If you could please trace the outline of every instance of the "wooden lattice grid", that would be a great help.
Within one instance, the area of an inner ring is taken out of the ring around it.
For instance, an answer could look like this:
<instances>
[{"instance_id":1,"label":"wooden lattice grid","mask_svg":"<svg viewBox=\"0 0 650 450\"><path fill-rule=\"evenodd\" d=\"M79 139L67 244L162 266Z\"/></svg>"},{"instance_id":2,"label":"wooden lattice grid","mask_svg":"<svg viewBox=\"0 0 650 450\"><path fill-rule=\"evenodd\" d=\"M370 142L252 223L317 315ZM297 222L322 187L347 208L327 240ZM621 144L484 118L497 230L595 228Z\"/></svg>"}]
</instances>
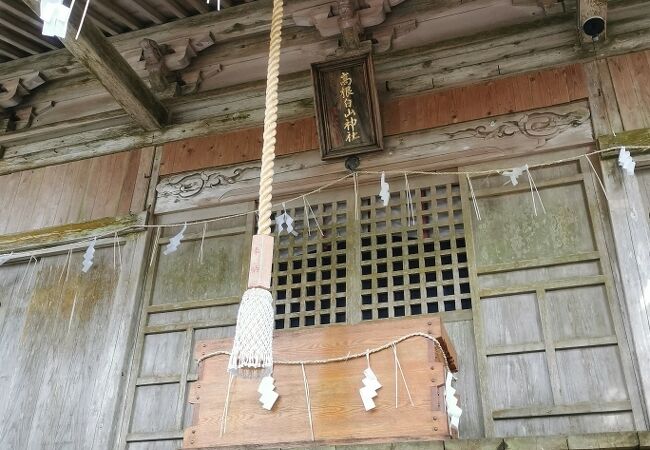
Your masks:
<instances>
[{"instance_id":1,"label":"wooden lattice grid","mask_svg":"<svg viewBox=\"0 0 650 450\"><path fill-rule=\"evenodd\" d=\"M307 209L309 228L305 219L305 205L297 202L293 207L286 207L286 211L294 220L294 234L283 231L278 235L274 224L273 231L277 236L274 253L273 290L276 313L276 329L291 328L347 322L347 223L348 219L347 200L339 200L320 202L310 198L311 210ZM275 214L282 214L285 209L279 209Z\"/></svg>"},{"instance_id":2,"label":"wooden lattice grid","mask_svg":"<svg viewBox=\"0 0 650 450\"><path fill-rule=\"evenodd\" d=\"M413 205L414 220L410 219L407 193L403 176L392 181L388 180L391 186L391 194L388 206L384 207L381 199L376 195L362 196L361 201L361 302L362 320L367 320L451 311L471 308L470 289L459 183L452 178L446 180L439 178L435 180L409 177L410 192Z\"/></svg>"},{"instance_id":3,"label":"wooden lattice grid","mask_svg":"<svg viewBox=\"0 0 650 450\"><path fill-rule=\"evenodd\" d=\"M273 281L276 304L276 329L350 322L356 309L358 320L369 320L467 309L471 308L470 290L460 190L456 177L408 177L416 223L409 224L409 209L404 177L390 179L391 195L388 207L384 207L378 195L379 185L371 182L359 188L360 221L355 219L354 203L349 190L334 191L309 200L313 210L309 215L310 228L306 226L304 205L297 200L285 209L294 220L294 234L290 235L283 231L276 238ZM356 284L359 298L351 298L348 294ZM350 257L352 251L360 253L359 259ZM321 225L324 236L319 233L316 221ZM280 208L274 212L280 215L284 210Z\"/></svg>"}]
</instances>

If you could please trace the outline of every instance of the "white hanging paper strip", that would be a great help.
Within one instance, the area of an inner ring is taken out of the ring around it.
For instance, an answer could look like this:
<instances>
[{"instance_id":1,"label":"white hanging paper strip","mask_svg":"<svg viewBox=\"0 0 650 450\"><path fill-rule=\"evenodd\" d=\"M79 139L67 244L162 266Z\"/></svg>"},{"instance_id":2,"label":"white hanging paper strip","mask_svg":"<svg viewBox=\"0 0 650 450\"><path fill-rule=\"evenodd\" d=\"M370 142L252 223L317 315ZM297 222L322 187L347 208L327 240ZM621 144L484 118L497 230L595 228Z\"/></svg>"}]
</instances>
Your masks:
<instances>
[{"instance_id":1,"label":"white hanging paper strip","mask_svg":"<svg viewBox=\"0 0 650 450\"><path fill-rule=\"evenodd\" d=\"M370 367L369 367L363 371L365 378L362 381L364 385L359 391L366 411L373 410L376 406L373 400L377 395L377 390L383 387Z\"/></svg>"},{"instance_id":2,"label":"white hanging paper strip","mask_svg":"<svg viewBox=\"0 0 650 450\"><path fill-rule=\"evenodd\" d=\"M524 166L512 168L513 169L501 172L501 176L502 175L509 178L509 182L514 186L518 186L518 177L522 175L524 171L528 171L528 167L529 166L525 165Z\"/></svg>"},{"instance_id":3,"label":"white hanging paper strip","mask_svg":"<svg viewBox=\"0 0 650 450\"><path fill-rule=\"evenodd\" d=\"M634 159L632 158L630 153L625 147L621 147L619 154L619 160L618 158L619 165L625 172L628 175L634 175L635 167L636 163Z\"/></svg>"},{"instance_id":4,"label":"white hanging paper strip","mask_svg":"<svg viewBox=\"0 0 650 450\"><path fill-rule=\"evenodd\" d=\"M184 224L180 232L171 238L165 249L163 253L165 255L175 252L178 248L184 236L184 232L185 232L187 228L187 224Z\"/></svg>"},{"instance_id":5,"label":"white hanging paper strip","mask_svg":"<svg viewBox=\"0 0 650 450\"><path fill-rule=\"evenodd\" d=\"M283 203L283 213L276 216L275 220L278 236L284 229L287 233L295 235L293 225L294 221L292 217L286 212L286 208Z\"/></svg>"},{"instance_id":6,"label":"white hanging paper strip","mask_svg":"<svg viewBox=\"0 0 650 450\"><path fill-rule=\"evenodd\" d=\"M43 21L43 27L42 34L48 36L56 36L61 38L65 38L71 7L63 6L63 0L41 0L40 7L40 17Z\"/></svg>"},{"instance_id":7,"label":"white hanging paper strip","mask_svg":"<svg viewBox=\"0 0 650 450\"><path fill-rule=\"evenodd\" d=\"M93 264L93 262L95 251L96 237L89 245L84 254L84 258L82 268L82 273L87 273L90 268Z\"/></svg>"},{"instance_id":8,"label":"white hanging paper strip","mask_svg":"<svg viewBox=\"0 0 650 450\"><path fill-rule=\"evenodd\" d=\"M459 429L459 421L462 414L462 409L458 405L458 400L456 396L455 397L456 389L452 385L454 378L451 372L447 372L447 375L445 383L445 400L447 412L449 419L450 427L455 428L457 433Z\"/></svg>"},{"instance_id":9,"label":"white hanging paper strip","mask_svg":"<svg viewBox=\"0 0 650 450\"><path fill-rule=\"evenodd\" d=\"M383 202L384 207L388 206L389 201L390 197L390 189L389 185L385 180L385 174L383 171L381 175L380 187L380 191L379 195Z\"/></svg>"},{"instance_id":10,"label":"white hanging paper strip","mask_svg":"<svg viewBox=\"0 0 650 450\"><path fill-rule=\"evenodd\" d=\"M279 397L279 394L275 390L274 380L272 376L267 376L261 379L257 392L261 394L259 401L262 403L262 407L267 410L271 410L273 406Z\"/></svg>"}]
</instances>

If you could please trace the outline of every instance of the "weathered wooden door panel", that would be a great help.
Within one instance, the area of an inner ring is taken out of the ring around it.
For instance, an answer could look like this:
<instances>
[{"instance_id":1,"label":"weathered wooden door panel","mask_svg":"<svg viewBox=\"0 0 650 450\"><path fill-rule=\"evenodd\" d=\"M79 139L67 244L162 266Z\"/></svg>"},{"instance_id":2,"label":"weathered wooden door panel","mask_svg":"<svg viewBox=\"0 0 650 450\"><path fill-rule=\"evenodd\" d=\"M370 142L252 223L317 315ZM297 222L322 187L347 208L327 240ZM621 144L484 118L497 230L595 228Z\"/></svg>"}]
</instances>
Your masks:
<instances>
[{"instance_id":1,"label":"weathered wooden door panel","mask_svg":"<svg viewBox=\"0 0 650 450\"><path fill-rule=\"evenodd\" d=\"M468 246L474 284L473 309L486 434L499 436L631 430L642 421L619 311L612 288L606 252L594 205L595 199L589 164L584 159L530 170L542 201L531 191L527 173L522 175L517 186L505 185L506 178L496 174L470 178L481 220L469 212L474 207L469 183L463 183L465 223L472 223ZM494 163L492 167L515 167L534 162L535 157L527 161L511 160Z\"/></svg>"},{"instance_id":2,"label":"weathered wooden door panel","mask_svg":"<svg viewBox=\"0 0 650 450\"><path fill-rule=\"evenodd\" d=\"M295 235L283 232L276 238L273 281L277 329L318 326L438 312L442 314L452 342L459 350L460 378L457 384L465 411L460 430L463 437L482 437L483 427L476 369L476 357L463 226L459 184L455 176L439 179L408 177L417 223L409 224L407 194L403 176L391 177L391 204L385 209L378 198L378 180L359 186L359 221L354 214L354 190L352 184L309 196L307 205L300 201L287 202L286 210L294 219ZM139 340L135 356L123 437L125 449L164 449L180 447L181 429L191 422L192 408L187 401L186 382L196 380L196 367L190 351L197 341L232 336L238 304L246 280L248 251L254 217L249 215L248 221L218 222L208 227L203 244L203 266L200 262L202 226L189 227L178 252L162 256L168 238L178 232L180 227L170 229L158 241L158 250L152 259ZM178 223L219 215L223 208L206 212L199 210L186 211L162 219ZM276 213L284 210L279 197Z\"/></svg>"},{"instance_id":3,"label":"weathered wooden door panel","mask_svg":"<svg viewBox=\"0 0 650 450\"><path fill-rule=\"evenodd\" d=\"M136 293L137 281L130 280L130 276L138 277L141 258L144 250L144 236L130 236L121 243L119 253L111 244L103 247L98 242L93 265L87 274L80 271L84 248L77 248L69 254L67 249L47 249L35 260L5 264L0 269L0 362L0 448L40 449L45 448L70 449L104 449L112 447L114 442L123 371L126 366L137 309Z\"/></svg>"},{"instance_id":4,"label":"weathered wooden door panel","mask_svg":"<svg viewBox=\"0 0 650 450\"><path fill-rule=\"evenodd\" d=\"M175 252L164 254L170 238L180 231L182 226L167 228L163 234L155 237L144 295L144 302L127 395L121 441L121 448L166 450L180 448L183 428L191 423L192 408L187 400L188 383L197 379L196 366L193 354L196 343L200 340L227 337L234 333L238 305L247 275L251 236L253 229L253 215L236 219L215 222L204 227L200 224L188 226L181 244Z\"/></svg>"}]
</instances>

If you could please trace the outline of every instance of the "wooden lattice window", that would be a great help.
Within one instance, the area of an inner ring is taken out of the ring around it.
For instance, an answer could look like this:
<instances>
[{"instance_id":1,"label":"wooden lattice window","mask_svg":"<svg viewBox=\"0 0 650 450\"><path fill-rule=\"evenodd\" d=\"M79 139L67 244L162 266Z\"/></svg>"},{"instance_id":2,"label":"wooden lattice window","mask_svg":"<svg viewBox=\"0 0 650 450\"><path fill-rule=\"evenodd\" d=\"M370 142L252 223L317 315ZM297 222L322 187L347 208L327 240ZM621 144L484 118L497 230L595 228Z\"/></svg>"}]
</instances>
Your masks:
<instances>
[{"instance_id":1,"label":"wooden lattice window","mask_svg":"<svg viewBox=\"0 0 650 450\"><path fill-rule=\"evenodd\" d=\"M409 180L414 218L410 218L407 193L403 183L391 182L391 196L388 206L384 207L381 199L375 195L364 196L361 200L361 319L365 320L423 314L471 308L470 290L459 183L452 179L443 183L437 180L436 185L428 184L423 180Z\"/></svg>"},{"instance_id":2,"label":"wooden lattice window","mask_svg":"<svg viewBox=\"0 0 650 450\"><path fill-rule=\"evenodd\" d=\"M305 207L296 201L285 209L295 219L294 234L280 233L276 241L273 281L276 304L276 329L323 325L451 311L471 308L470 290L460 189L456 178L436 178L434 185L431 178L409 178L410 194L413 202L414 222L410 223L408 199L403 176L390 180L391 198L386 208L378 196L378 184L370 183L359 188L360 221L355 218L352 188L309 199L314 213L309 212L309 228L305 220ZM323 229L323 236L317 231L316 218ZM276 214L284 212L281 207Z\"/></svg>"},{"instance_id":3,"label":"wooden lattice window","mask_svg":"<svg viewBox=\"0 0 650 450\"><path fill-rule=\"evenodd\" d=\"M308 210L309 227L305 219L305 205L287 207L286 212L295 220L293 234L282 231L276 240L274 262L273 285L276 313L276 329L291 328L347 322L347 237L348 205L346 200L323 201L319 202L315 199L310 199L311 210ZM283 210L275 212L282 214Z\"/></svg>"}]
</instances>

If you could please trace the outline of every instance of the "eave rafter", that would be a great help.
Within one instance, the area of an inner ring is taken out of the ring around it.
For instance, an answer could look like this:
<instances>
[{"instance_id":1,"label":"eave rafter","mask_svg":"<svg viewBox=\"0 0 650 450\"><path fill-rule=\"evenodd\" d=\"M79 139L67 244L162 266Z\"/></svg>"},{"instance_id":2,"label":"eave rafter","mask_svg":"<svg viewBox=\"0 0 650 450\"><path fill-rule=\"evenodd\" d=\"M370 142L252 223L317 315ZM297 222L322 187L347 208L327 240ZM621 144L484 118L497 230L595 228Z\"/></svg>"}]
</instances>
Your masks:
<instances>
[{"instance_id":1,"label":"eave rafter","mask_svg":"<svg viewBox=\"0 0 650 450\"><path fill-rule=\"evenodd\" d=\"M160 69L161 102L172 112L173 120L163 129L153 132L144 131L110 100L101 87L65 49L0 64L0 82L28 68L41 74L47 82L23 100L23 106L33 108L33 125L4 130L0 119L0 146L5 148L4 159L0 160L0 174L50 164L74 160L197 136L258 126L263 114L265 59L268 49L268 16L272 0L261 0L220 11L192 17L108 39L139 76L145 79ZM364 28L365 34L391 33L395 26L416 17L418 21L429 19L411 34L395 40L394 46L375 56L377 87L383 99L401 96L523 72L594 59L594 46L576 46L576 13L561 13L533 23L524 21L486 32L418 45L412 44L437 23L449 23L449 16L444 10L432 15L430 0L409 0L390 11L382 24ZM335 52L341 37L340 33L325 39L314 25L299 26L295 20L297 12L318 4L337 4L338 0L298 0L288 4L284 21L286 40L283 46L284 67L291 67L281 83L282 90L280 115L283 120L313 115L312 92L308 71L310 62L324 59ZM611 25L608 39L598 44L596 51L602 57L650 48L650 4L636 0L621 0L610 6L609 19ZM174 53L154 52L148 66L140 45L145 37L160 45L174 48ZM475 0L455 7L459 22L467 10L476 17L487 2ZM177 96L169 95L172 84L185 82ZM186 66L189 57L203 46L207 48L199 57ZM535 0L533 4L516 8L543 12ZM91 109L99 103L84 100L102 94L101 108ZM448 8L460 0L438 0ZM30 124L26 109L20 123ZM180 70L181 79L168 71ZM55 114L64 108L67 116ZM191 40L189 47L182 38ZM77 97L69 99L73 90Z\"/></svg>"},{"instance_id":2,"label":"eave rafter","mask_svg":"<svg viewBox=\"0 0 650 450\"><path fill-rule=\"evenodd\" d=\"M91 72L136 123L146 130L156 130L167 124L169 119L169 112L163 104L156 97L120 54L93 23L86 21L82 28L78 39L75 38L81 19L81 3L72 10L66 35L62 41L71 54L90 72ZM39 0L24 0L25 4L37 14L41 8Z\"/></svg>"}]
</instances>

